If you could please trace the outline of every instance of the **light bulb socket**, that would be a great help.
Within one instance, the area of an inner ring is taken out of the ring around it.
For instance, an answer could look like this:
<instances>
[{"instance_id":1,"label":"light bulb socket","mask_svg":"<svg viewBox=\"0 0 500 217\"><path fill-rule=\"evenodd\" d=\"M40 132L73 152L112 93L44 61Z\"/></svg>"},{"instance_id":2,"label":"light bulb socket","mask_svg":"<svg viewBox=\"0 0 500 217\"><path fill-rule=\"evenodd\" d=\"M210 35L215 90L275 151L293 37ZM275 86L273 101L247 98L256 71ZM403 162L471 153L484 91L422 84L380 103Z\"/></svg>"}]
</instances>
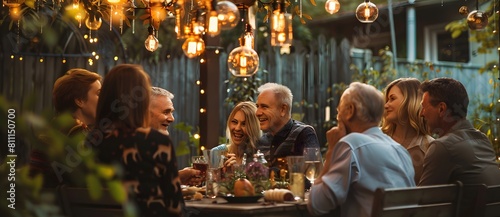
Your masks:
<instances>
[{"instance_id":1,"label":"light bulb socket","mask_svg":"<svg viewBox=\"0 0 500 217\"><path fill-rule=\"evenodd\" d=\"M217 2L219 1L215 0L211 0L210 4L211 2L211 10L216 10L217 8Z\"/></svg>"},{"instance_id":2,"label":"light bulb socket","mask_svg":"<svg viewBox=\"0 0 500 217\"><path fill-rule=\"evenodd\" d=\"M151 24L148 28L148 31L149 35L154 35L154 30L155 30L153 26Z\"/></svg>"}]
</instances>

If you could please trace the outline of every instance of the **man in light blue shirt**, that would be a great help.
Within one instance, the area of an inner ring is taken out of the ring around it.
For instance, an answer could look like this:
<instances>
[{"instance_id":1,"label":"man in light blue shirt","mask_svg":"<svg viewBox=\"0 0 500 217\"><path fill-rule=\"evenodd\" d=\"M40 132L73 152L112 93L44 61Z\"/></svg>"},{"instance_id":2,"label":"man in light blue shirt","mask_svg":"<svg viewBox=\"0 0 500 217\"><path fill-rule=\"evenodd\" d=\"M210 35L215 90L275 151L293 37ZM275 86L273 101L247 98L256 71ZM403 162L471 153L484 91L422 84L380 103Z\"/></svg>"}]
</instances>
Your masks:
<instances>
[{"instance_id":1,"label":"man in light blue shirt","mask_svg":"<svg viewBox=\"0 0 500 217\"><path fill-rule=\"evenodd\" d=\"M326 214L340 207L341 217L367 217L371 215L374 193L377 188L411 187L415 186L414 177L414 171L411 158L407 150L381 131L378 126L384 111L384 101L382 93L372 86L354 81L342 95L337 111L338 126L331 129L326 133L327 139L329 145L323 169L311 189L308 202L308 209L311 214L316 215Z\"/></svg>"}]
</instances>

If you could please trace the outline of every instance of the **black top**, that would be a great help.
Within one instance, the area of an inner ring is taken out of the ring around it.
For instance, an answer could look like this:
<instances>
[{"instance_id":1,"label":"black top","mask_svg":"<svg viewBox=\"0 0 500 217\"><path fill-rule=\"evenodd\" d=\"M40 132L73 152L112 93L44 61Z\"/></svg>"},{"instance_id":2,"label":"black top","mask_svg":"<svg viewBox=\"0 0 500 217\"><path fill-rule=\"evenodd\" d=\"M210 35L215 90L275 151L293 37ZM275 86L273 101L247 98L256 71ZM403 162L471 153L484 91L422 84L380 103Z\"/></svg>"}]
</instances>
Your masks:
<instances>
[{"instance_id":1,"label":"black top","mask_svg":"<svg viewBox=\"0 0 500 217\"><path fill-rule=\"evenodd\" d=\"M116 130L103 133L94 129L89 135L95 138L100 137L103 141L94 146L99 150L98 159L104 163L119 163L123 168L123 184L128 187L129 198L134 198L139 210L140 216L181 216L182 209L184 206L178 173L176 157L172 142L168 136L156 130L148 128L138 128L135 132L126 133Z\"/></svg>"}]
</instances>

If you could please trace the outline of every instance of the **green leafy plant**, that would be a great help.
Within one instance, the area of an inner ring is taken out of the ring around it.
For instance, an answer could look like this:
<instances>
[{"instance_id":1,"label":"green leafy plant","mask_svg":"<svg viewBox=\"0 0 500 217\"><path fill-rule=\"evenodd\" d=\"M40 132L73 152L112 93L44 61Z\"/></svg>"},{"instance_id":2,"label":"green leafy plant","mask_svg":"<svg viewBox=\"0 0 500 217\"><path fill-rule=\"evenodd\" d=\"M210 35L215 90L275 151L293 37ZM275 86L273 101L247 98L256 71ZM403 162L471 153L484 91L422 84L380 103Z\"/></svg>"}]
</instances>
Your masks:
<instances>
[{"instance_id":1,"label":"green leafy plant","mask_svg":"<svg viewBox=\"0 0 500 217\"><path fill-rule=\"evenodd\" d=\"M247 78L244 78L232 76L227 80L225 82L228 87L229 91L228 96L224 101L224 105L231 109L238 103L244 101L256 101L257 88L264 83L261 78L260 79L261 74L266 74L268 70L261 70L252 76Z\"/></svg>"},{"instance_id":2,"label":"green leafy plant","mask_svg":"<svg viewBox=\"0 0 500 217\"><path fill-rule=\"evenodd\" d=\"M73 185L86 186L90 197L96 199L102 197L102 188L108 188L116 202L126 203L126 192L119 179L120 171L118 167L97 163L94 150L90 147L83 146L84 136L80 135L69 137L62 134L59 130L71 126L74 122L70 115L63 115L55 118L49 111L41 115L33 113L25 108L19 108L9 103L0 96L0 113L2 122L7 123L6 117L12 117L11 122L15 129L10 136L14 136L16 140L12 154L15 153L19 156L28 156L28 153L18 153L13 151L20 150L22 146L31 146L35 149L41 151L48 159L56 174L64 175L65 181L70 181ZM10 162L16 159L2 153L2 163L0 167L0 176L5 177L13 176L13 180L3 179L0 183L3 189L15 188L15 209L9 208L9 200L2 200L0 209L0 213L9 213L13 216L60 216L62 212L57 205L55 192L51 191L46 191L42 188L44 180L43 174L32 176L29 172L29 166L19 164L12 167ZM135 216L135 209L126 209L126 216ZM6 125L2 125L2 132L7 132ZM29 149L24 149L25 152L29 152ZM25 105L29 107L29 102Z\"/></svg>"},{"instance_id":3,"label":"green leafy plant","mask_svg":"<svg viewBox=\"0 0 500 217\"><path fill-rule=\"evenodd\" d=\"M191 150L199 150L199 138L195 135L199 135L199 129L198 127L196 131L193 131L193 126L183 122L180 122L174 126L174 128L183 132L187 135L188 139L186 142L186 140L180 141L177 147L176 148L176 155L178 156L189 155L191 154Z\"/></svg>"}]
</instances>

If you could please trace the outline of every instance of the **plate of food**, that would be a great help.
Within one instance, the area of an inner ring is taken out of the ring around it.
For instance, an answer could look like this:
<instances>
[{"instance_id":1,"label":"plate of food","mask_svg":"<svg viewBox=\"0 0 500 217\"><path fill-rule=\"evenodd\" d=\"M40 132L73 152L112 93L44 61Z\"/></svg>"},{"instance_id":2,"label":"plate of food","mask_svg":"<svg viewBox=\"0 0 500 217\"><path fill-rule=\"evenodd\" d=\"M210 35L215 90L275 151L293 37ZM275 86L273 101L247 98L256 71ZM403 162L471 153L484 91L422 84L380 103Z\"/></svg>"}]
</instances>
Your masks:
<instances>
[{"instance_id":1,"label":"plate of food","mask_svg":"<svg viewBox=\"0 0 500 217\"><path fill-rule=\"evenodd\" d=\"M238 197L231 195L227 195L229 196L219 196L224 199L229 203L257 203L259 199L260 199L264 196L260 195L256 196L238 196Z\"/></svg>"}]
</instances>

